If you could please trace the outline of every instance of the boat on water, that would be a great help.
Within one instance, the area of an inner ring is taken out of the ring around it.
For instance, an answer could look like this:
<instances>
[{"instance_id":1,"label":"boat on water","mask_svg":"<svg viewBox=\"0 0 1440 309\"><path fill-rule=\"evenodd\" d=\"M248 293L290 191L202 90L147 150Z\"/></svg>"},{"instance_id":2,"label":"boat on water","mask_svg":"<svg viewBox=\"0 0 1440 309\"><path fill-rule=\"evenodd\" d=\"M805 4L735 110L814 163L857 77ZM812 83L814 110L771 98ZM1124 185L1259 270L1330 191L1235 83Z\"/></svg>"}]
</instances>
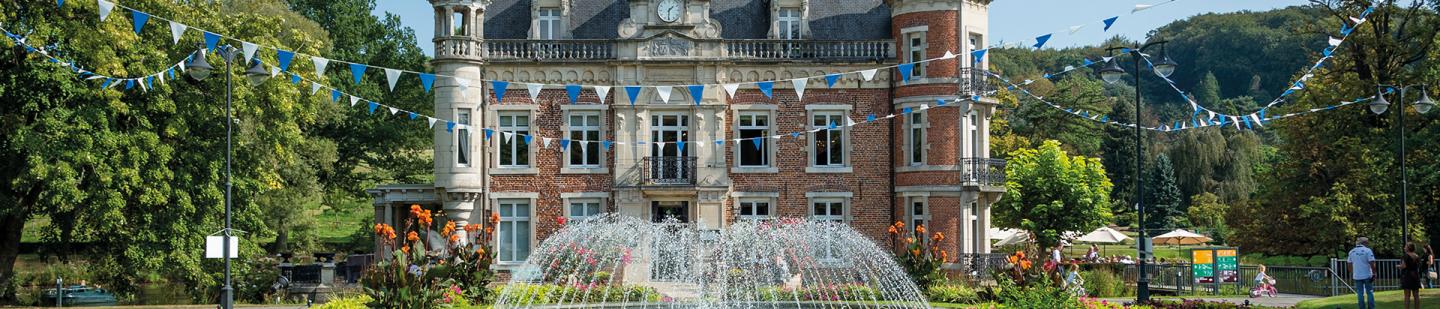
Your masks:
<instances>
[{"instance_id":1,"label":"boat on water","mask_svg":"<svg viewBox=\"0 0 1440 309\"><path fill-rule=\"evenodd\" d=\"M64 288L59 291L63 301L60 305L67 306L108 306L117 304L117 300L113 293L101 288L78 285L73 285ZM41 294L40 302L45 306L52 306L56 305L57 289L45 289Z\"/></svg>"}]
</instances>

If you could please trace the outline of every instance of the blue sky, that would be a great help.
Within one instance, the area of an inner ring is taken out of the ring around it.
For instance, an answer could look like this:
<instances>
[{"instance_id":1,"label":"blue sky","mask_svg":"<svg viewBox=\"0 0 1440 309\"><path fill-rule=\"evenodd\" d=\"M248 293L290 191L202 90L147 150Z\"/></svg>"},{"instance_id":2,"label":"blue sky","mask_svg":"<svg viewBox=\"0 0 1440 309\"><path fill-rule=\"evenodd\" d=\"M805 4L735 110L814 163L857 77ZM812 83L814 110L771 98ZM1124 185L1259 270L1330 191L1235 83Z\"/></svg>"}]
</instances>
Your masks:
<instances>
[{"instance_id":1,"label":"blue sky","mask_svg":"<svg viewBox=\"0 0 1440 309\"><path fill-rule=\"evenodd\" d=\"M1098 43L1116 34L1135 39L1142 38L1151 30L1175 20L1210 12L1231 12L1245 10L1266 10L1308 3L1304 0L1180 0L1131 15L1130 10L1138 3L1154 4L1161 0L997 0L990 7L990 44L995 45L1005 42L1021 41L1028 45L1033 44L1036 36L1047 33L1058 32L1046 46L1053 47L1081 46ZM390 12L400 16L403 24L415 30L420 47L428 54L433 54L433 44L429 43L433 33L433 12L427 0L377 0L376 15ZM1103 32L1101 20L1117 15L1121 17L1109 32ZM1082 24L1086 26L1074 35L1068 35L1068 27Z\"/></svg>"}]
</instances>

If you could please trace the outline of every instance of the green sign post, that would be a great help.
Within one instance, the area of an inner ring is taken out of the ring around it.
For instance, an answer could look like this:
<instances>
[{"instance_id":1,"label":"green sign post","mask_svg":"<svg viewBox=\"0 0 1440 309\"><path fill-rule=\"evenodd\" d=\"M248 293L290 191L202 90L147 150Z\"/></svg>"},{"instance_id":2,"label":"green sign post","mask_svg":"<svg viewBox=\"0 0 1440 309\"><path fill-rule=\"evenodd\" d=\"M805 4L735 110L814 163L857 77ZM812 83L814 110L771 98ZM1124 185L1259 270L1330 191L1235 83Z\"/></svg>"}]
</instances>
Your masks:
<instances>
[{"instance_id":1,"label":"green sign post","mask_svg":"<svg viewBox=\"0 0 1440 309\"><path fill-rule=\"evenodd\" d=\"M1191 250L1191 262L1192 274L1196 284L1201 283L1205 278L1209 278L1216 293L1220 291L1221 283L1240 283L1239 274L1238 249L1231 247L1215 247L1213 248L1199 248Z\"/></svg>"}]
</instances>

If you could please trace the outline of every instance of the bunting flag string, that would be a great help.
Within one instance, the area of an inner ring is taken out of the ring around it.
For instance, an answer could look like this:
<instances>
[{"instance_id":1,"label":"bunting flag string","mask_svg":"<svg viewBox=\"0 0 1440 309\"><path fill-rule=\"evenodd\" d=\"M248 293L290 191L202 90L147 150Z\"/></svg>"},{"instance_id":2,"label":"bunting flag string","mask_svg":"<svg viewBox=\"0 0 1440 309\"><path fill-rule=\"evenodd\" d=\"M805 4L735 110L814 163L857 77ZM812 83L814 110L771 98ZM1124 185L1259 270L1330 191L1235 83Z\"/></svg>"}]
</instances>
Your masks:
<instances>
[{"instance_id":1,"label":"bunting flag string","mask_svg":"<svg viewBox=\"0 0 1440 309\"><path fill-rule=\"evenodd\" d=\"M1077 33L1082 29L1086 28L1087 24L1079 24L1040 34L1034 37L1034 44L1027 45L1036 49L1042 48L1058 34L1073 35ZM1129 14L1133 15L1146 10L1175 2L1180 0L1164 0L1159 2L1150 4L1137 4L1132 7ZM1120 17L1120 15L1114 15L1113 17L1107 18L1101 21L1105 27L1103 29L1106 33L1111 28ZM999 46L1017 48L1027 46L1022 39L1021 41L1000 44Z\"/></svg>"},{"instance_id":2,"label":"bunting flag string","mask_svg":"<svg viewBox=\"0 0 1440 309\"><path fill-rule=\"evenodd\" d=\"M23 48L28 52L41 55L46 58L45 60L63 67L76 74L83 80L87 81L98 80L102 81L101 88L105 89L112 86L125 84L124 90L133 89L136 85L140 86L142 91L154 90L153 83L157 80L162 84L168 79L176 79L176 70L183 72L185 68L185 62L196 54L193 52L175 63L161 70L141 75L125 77L109 76L85 69L80 65L72 61L64 59L57 55L53 55L48 47L31 45L26 38L11 32L7 28L0 27L0 31L17 45Z\"/></svg>"}]
</instances>

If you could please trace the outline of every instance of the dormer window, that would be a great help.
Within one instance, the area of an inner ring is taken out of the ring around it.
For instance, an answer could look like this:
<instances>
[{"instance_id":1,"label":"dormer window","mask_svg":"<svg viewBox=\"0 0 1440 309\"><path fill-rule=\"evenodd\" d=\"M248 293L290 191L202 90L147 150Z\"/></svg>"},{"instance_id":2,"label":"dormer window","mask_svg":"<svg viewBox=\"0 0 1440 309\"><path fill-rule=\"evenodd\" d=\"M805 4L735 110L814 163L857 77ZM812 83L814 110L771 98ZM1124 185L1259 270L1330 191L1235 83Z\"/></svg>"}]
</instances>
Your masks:
<instances>
[{"instance_id":1,"label":"dormer window","mask_svg":"<svg viewBox=\"0 0 1440 309\"><path fill-rule=\"evenodd\" d=\"M552 40L559 39L559 33L561 28L561 10L558 8L539 8L537 26L538 28L537 39L548 40Z\"/></svg>"},{"instance_id":2,"label":"dormer window","mask_svg":"<svg viewBox=\"0 0 1440 309\"><path fill-rule=\"evenodd\" d=\"M777 20L777 37L780 39L793 40L801 38L801 9L794 7L788 7L779 9Z\"/></svg>"}]
</instances>

